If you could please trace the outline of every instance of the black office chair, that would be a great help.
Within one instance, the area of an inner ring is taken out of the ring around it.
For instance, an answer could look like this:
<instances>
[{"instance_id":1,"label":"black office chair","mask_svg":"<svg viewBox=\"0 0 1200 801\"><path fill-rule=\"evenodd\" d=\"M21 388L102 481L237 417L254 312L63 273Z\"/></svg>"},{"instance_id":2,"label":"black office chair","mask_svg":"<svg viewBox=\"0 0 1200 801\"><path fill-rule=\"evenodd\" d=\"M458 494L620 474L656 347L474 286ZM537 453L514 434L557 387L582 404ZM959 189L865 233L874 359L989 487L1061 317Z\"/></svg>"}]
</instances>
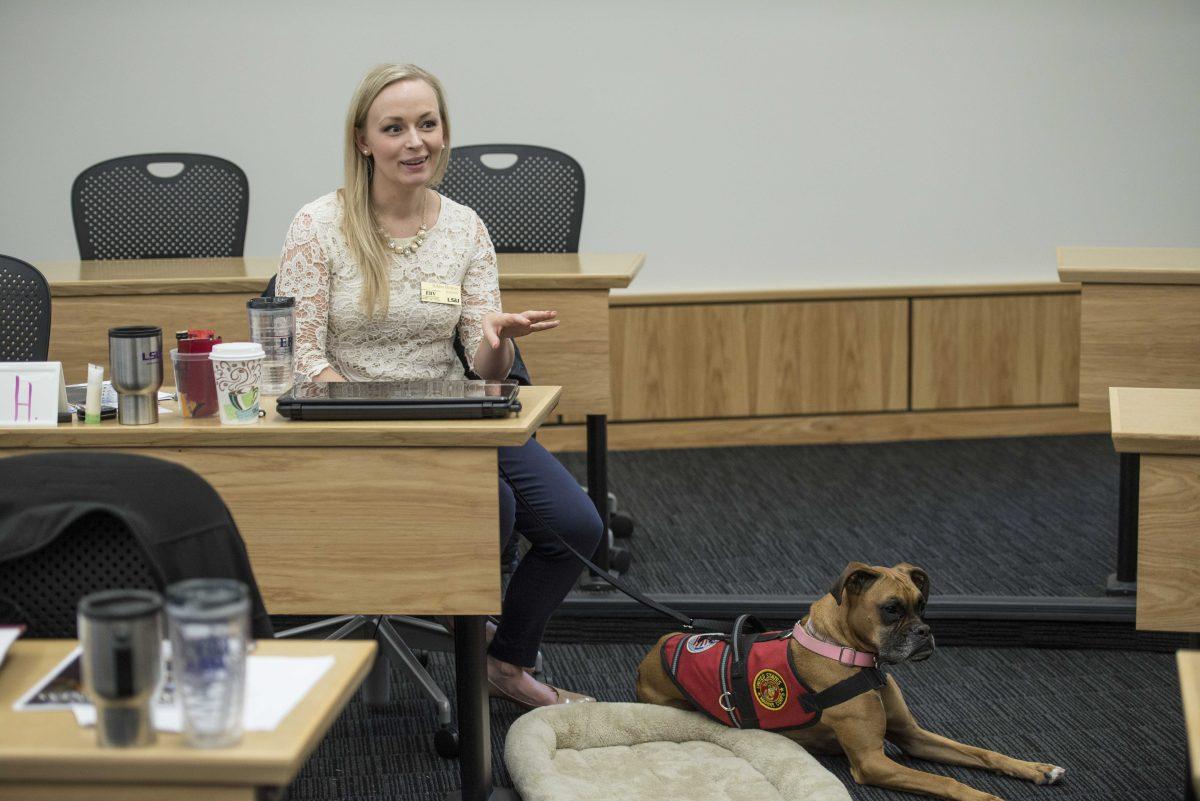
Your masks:
<instances>
[{"instance_id":1,"label":"black office chair","mask_svg":"<svg viewBox=\"0 0 1200 801\"><path fill-rule=\"evenodd\" d=\"M71 192L72 215L81 259L209 258L242 256L247 225L249 190L246 175L236 164L215 156L184 153L159 153L128 156L105 161L85 169L74 181ZM161 167L182 167L177 173L163 176Z\"/></svg>"},{"instance_id":2,"label":"black office chair","mask_svg":"<svg viewBox=\"0 0 1200 801\"><path fill-rule=\"evenodd\" d=\"M46 361L48 357L51 323L51 300L49 286L45 278L34 266L16 258L0 255L0 361Z\"/></svg>"},{"instance_id":3,"label":"black office chair","mask_svg":"<svg viewBox=\"0 0 1200 801\"><path fill-rule=\"evenodd\" d=\"M270 638L274 635L241 538L222 500L207 482L183 466L150 457L117 453L65 451L0 458L0 623L24 624L30 637L76 638L76 611L80 598L97 590L123 588L163 590L167 585L186 578L205 577L235 578L250 587L253 637Z\"/></svg>"},{"instance_id":4,"label":"black office chair","mask_svg":"<svg viewBox=\"0 0 1200 801\"><path fill-rule=\"evenodd\" d=\"M491 144L454 147L439 192L475 210L487 227L498 253L578 253L583 213L585 183L582 167L574 158L558 150L533 145ZM613 538L631 538L635 525L633 517L619 512L617 497L607 491L606 422L602 416L588 415L588 482L594 502L601 511L608 533L596 551L595 562L617 573L625 573L632 559L629 550L614 546ZM595 578L581 582L588 589L608 589L608 585Z\"/></svg>"},{"instance_id":5,"label":"black office chair","mask_svg":"<svg viewBox=\"0 0 1200 801\"><path fill-rule=\"evenodd\" d=\"M578 162L566 153L549 148L526 145L475 145L452 148L446 175L438 188L446 196L473 209L486 224L497 253L573 253L578 251L584 204L584 173ZM491 167L485 160L513 160L502 167Z\"/></svg>"}]
</instances>

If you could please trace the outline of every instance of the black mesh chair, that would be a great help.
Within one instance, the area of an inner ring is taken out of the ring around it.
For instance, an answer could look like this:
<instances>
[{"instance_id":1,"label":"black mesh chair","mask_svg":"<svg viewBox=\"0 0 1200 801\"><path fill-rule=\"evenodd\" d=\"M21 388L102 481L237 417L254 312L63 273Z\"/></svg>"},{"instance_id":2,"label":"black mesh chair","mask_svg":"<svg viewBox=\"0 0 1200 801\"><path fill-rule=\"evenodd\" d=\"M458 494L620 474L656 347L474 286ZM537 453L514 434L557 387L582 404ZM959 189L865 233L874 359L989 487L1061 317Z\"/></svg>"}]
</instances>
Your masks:
<instances>
[{"instance_id":1,"label":"black mesh chair","mask_svg":"<svg viewBox=\"0 0 1200 801\"><path fill-rule=\"evenodd\" d=\"M174 463L131 454L66 451L0 458L0 623L24 624L30 637L75 638L77 602L85 595L103 589L149 589L161 592L167 585L186 578L205 577L233 578L247 583L251 597L252 633L257 639L274 636L243 543L225 505L212 487L196 474Z\"/></svg>"},{"instance_id":2,"label":"black mesh chair","mask_svg":"<svg viewBox=\"0 0 1200 801\"><path fill-rule=\"evenodd\" d=\"M439 190L448 197L475 210L487 227L497 253L578 253L583 212L585 183L582 168L574 158L560 151L533 145L490 144L453 147L448 168ZM631 561L630 550L615 546L613 538L631 538L635 525L632 517L618 512L617 498L607 490L606 415L588 415L588 490L601 514L607 533L593 558L599 566L619 575L627 571ZM588 589L609 589L609 585L594 575L585 577L580 585Z\"/></svg>"},{"instance_id":3,"label":"black mesh chair","mask_svg":"<svg viewBox=\"0 0 1200 801\"><path fill-rule=\"evenodd\" d=\"M51 322L51 300L49 286L45 278L34 266L15 258L0 255L0 361L46 361L48 356Z\"/></svg>"},{"instance_id":4,"label":"black mesh chair","mask_svg":"<svg viewBox=\"0 0 1200 801\"><path fill-rule=\"evenodd\" d=\"M214 156L182 153L160 153L119 157L89 167L75 179L71 192L72 213L79 251L83 260L169 258L242 257L248 214L249 189L245 173L234 163ZM165 177L150 170L158 165L183 167L176 174Z\"/></svg>"},{"instance_id":5,"label":"black mesh chair","mask_svg":"<svg viewBox=\"0 0 1200 801\"><path fill-rule=\"evenodd\" d=\"M578 251L584 204L584 174L578 162L567 154L550 148L526 145L473 145L453 148L446 174L439 188L444 195L473 209L486 224L497 253L573 253ZM504 167L490 167L483 159L510 159L516 160Z\"/></svg>"}]
</instances>

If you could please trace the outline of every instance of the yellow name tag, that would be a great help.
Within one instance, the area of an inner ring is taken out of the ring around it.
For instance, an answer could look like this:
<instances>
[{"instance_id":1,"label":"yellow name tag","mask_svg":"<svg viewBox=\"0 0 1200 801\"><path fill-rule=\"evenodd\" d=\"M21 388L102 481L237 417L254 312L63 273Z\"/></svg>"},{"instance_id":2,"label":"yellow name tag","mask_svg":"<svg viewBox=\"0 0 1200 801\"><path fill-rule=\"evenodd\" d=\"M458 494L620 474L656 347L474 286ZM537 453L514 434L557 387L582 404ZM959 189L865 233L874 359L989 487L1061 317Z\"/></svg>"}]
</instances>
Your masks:
<instances>
[{"instance_id":1,"label":"yellow name tag","mask_svg":"<svg viewBox=\"0 0 1200 801\"><path fill-rule=\"evenodd\" d=\"M436 303L461 306L461 291L459 286L427 282L421 282L421 302L428 303Z\"/></svg>"}]
</instances>

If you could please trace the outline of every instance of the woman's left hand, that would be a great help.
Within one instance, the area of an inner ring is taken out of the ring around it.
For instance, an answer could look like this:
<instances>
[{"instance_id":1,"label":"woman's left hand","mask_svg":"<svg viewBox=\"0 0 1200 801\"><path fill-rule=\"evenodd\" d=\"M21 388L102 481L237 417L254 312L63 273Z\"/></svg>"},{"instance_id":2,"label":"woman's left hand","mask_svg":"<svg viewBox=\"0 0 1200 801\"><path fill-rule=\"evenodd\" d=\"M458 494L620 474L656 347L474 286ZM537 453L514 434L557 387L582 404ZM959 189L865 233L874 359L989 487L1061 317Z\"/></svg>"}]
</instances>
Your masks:
<instances>
[{"instance_id":1,"label":"woman's left hand","mask_svg":"<svg viewBox=\"0 0 1200 801\"><path fill-rule=\"evenodd\" d=\"M530 310L520 313L492 313L485 316L483 322L483 332L486 339L493 349L500 348L502 338L518 338L532 333L551 329L558 326L557 312L552 310Z\"/></svg>"}]
</instances>

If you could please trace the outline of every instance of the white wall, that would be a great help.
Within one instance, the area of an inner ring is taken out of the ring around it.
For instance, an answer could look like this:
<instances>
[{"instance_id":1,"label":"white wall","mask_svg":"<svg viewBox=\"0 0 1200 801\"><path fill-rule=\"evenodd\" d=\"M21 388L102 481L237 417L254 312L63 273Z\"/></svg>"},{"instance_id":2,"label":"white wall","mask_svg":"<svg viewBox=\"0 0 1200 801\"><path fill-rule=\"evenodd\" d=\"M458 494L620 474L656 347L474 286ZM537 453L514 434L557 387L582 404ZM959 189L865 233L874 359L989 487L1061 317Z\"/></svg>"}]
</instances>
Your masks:
<instances>
[{"instance_id":1,"label":"white wall","mask_svg":"<svg viewBox=\"0 0 1200 801\"><path fill-rule=\"evenodd\" d=\"M554 146L576 155L588 175L583 250L647 252L647 265L631 292L1054 280L1055 245L1200 245L1200 3L1104 0L799 2L792 0L649 0L280 2L174 2L0 0L0 252L32 260L77 258L67 197L72 179L87 165L116 155L169 150L209 152L232 159L247 171L252 192L246 254L274 255L296 208L340 183L340 128L350 93L364 70L381 61L413 61L435 71L448 87L456 143L525 142Z\"/></svg>"}]
</instances>

